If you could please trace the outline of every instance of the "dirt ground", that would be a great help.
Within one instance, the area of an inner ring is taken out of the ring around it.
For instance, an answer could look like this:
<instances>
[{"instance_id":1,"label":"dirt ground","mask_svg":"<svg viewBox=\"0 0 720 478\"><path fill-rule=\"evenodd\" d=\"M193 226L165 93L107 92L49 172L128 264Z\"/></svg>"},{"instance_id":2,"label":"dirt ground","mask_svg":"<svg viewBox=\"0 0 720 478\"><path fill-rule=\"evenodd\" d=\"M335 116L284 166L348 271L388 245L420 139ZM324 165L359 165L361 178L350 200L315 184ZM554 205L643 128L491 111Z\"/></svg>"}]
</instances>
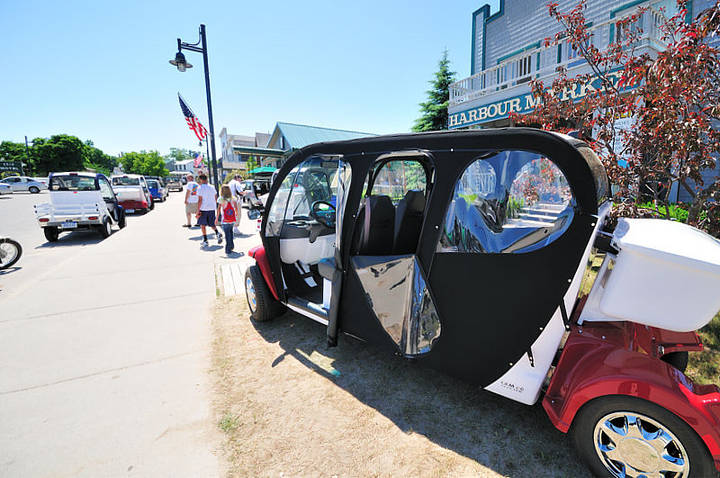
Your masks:
<instances>
[{"instance_id":1,"label":"dirt ground","mask_svg":"<svg viewBox=\"0 0 720 478\"><path fill-rule=\"evenodd\" d=\"M214 385L214 405L218 427L225 433L224 456L228 476L428 476L536 477L547 476L578 477L590 474L578 461L567 437L554 429L539 405L529 407L475 388L434 371L421 368L396 357L387 356L350 338L342 337L338 347L330 349L325 346L325 331L323 326L291 312L269 323L255 323L249 319L244 297L218 298L214 313L213 373Z\"/></svg>"}]
</instances>

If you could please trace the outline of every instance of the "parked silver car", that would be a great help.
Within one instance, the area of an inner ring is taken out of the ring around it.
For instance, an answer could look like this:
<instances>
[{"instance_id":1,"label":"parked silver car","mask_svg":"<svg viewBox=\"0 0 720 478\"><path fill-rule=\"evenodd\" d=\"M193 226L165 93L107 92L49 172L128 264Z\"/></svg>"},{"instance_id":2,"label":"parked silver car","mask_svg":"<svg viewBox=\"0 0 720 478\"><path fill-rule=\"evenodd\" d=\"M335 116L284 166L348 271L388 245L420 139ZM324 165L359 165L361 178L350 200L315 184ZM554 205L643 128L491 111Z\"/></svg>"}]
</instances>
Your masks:
<instances>
[{"instance_id":1,"label":"parked silver car","mask_svg":"<svg viewBox=\"0 0 720 478\"><path fill-rule=\"evenodd\" d=\"M42 190L46 190L48 189L47 185L41 182L37 181L33 178L24 176L12 176L1 180L0 183L6 184L10 186L14 192L26 191L32 193L38 193Z\"/></svg>"}]
</instances>

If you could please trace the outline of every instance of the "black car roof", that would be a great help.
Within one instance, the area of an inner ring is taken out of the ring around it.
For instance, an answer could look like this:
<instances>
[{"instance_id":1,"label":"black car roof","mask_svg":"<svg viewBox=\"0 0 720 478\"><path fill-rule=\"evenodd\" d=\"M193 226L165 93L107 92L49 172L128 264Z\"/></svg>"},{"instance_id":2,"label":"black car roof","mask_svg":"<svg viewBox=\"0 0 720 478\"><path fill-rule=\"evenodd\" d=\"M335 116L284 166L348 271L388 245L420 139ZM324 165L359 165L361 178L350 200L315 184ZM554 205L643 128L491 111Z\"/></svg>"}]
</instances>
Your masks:
<instances>
[{"instance_id":1,"label":"black car roof","mask_svg":"<svg viewBox=\"0 0 720 478\"><path fill-rule=\"evenodd\" d=\"M351 165L355 162L360 164L385 153L406 151L411 153L421 151L458 153L479 151L526 150L541 153L551 158L560 168L573 188L579 203L587 210L596 210L600 188L607 184L607 177L604 169L596 157L581 154L579 149L588 146L585 142L562 134L524 127L512 127L492 129L396 134L330 142L315 143L298 150L291 155L282 169L296 165L299 159L316 154L342 154ZM464 161L467 155L457 154L458 160ZM450 159L454 155L444 155L444 160Z\"/></svg>"}]
</instances>

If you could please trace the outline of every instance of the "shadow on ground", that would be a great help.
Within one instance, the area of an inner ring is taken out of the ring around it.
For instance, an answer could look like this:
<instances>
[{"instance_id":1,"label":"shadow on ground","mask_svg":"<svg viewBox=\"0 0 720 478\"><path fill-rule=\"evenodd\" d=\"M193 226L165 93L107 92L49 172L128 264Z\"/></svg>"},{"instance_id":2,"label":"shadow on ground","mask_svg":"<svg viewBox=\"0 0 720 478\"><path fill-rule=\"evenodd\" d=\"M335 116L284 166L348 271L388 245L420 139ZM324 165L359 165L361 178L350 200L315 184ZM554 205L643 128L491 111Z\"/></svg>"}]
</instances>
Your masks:
<instances>
[{"instance_id":1,"label":"shadow on ground","mask_svg":"<svg viewBox=\"0 0 720 478\"><path fill-rule=\"evenodd\" d=\"M15 272L22 269L22 267L18 266L11 266L11 267L4 269L0 269L0 276L9 274L13 272Z\"/></svg>"},{"instance_id":2,"label":"shadow on ground","mask_svg":"<svg viewBox=\"0 0 720 478\"><path fill-rule=\"evenodd\" d=\"M61 233L57 241L55 242L46 242L34 248L36 249L44 249L49 248L96 244L102 241L103 239L98 232L85 230L83 231L67 232ZM114 229L113 234L117 233L118 231ZM42 231L40 231L40 232L42 236Z\"/></svg>"},{"instance_id":3,"label":"shadow on ground","mask_svg":"<svg viewBox=\"0 0 720 478\"><path fill-rule=\"evenodd\" d=\"M527 406L484 391L430 369L423 368L410 361L387 355L350 337L341 337L338 347L327 348L324 327L291 311L271 322L253 323L256 330L266 341L278 344L285 351L270 363L273 368L290 356L334 383L368 406L385 416L404 432L420 434L441 447L454 451L502 474L515 477L562 476L588 476L587 469L577 460L569 438L554 428L540 405ZM309 360L314 352L327 358L331 366Z\"/></svg>"}]
</instances>

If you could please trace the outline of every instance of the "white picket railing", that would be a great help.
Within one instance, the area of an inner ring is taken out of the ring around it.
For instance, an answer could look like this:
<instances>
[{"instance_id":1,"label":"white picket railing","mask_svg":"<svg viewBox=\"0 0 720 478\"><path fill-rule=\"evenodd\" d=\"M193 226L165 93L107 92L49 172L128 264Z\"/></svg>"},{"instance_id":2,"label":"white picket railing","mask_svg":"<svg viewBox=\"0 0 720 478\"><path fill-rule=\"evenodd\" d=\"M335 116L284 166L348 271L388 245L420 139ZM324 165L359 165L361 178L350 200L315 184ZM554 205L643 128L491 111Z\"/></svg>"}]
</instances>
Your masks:
<instances>
[{"instance_id":1,"label":"white picket railing","mask_svg":"<svg viewBox=\"0 0 720 478\"><path fill-rule=\"evenodd\" d=\"M560 46L561 61L558 62L558 45L542 46L524 52L469 77L451 84L449 88L451 106L468 102L491 93L525 84L534 79L544 80L555 76L558 68L563 67L569 70L586 64L581 56L573 50L566 39ZM663 21L663 15L659 9L650 7L631 28L642 31L634 47L639 48L643 47L664 48L660 29ZM616 41L623 35L616 23L634 13L632 11L627 14L607 21L589 29L591 40L596 47L600 48L597 42L603 39Z\"/></svg>"}]
</instances>

